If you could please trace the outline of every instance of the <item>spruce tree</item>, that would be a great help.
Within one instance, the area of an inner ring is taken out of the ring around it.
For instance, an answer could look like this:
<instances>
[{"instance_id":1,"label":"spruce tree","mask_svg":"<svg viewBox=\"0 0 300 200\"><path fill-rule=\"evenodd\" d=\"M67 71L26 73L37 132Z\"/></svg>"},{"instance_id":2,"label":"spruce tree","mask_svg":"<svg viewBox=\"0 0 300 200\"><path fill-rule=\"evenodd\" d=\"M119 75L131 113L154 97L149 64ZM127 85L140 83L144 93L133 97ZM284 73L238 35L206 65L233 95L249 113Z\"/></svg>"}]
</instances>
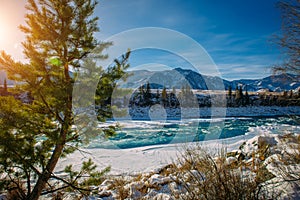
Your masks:
<instances>
[{"instance_id":1,"label":"spruce tree","mask_svg":"<svg viewBox=\"0 0 300 200\"><path fill-rule=\"evenodd\" d=\"M240 91L238 86L236 86L235 93L235 99L238 100L242 97L241 96Z\"/></svg>"},{"instance_id":2,"label":"spruce tree","mask_svg":"<svg viewBox=\"0 0 300 200\"><path fill-rule=\"evenodd\" d=\"M191 88L192 87L188 84L186 84L186 90L185 91L187 96L189 96L193 94Z\"/></svg>"},{"instance_id":3,"label":"spruce tree","mask_svg":"<svg viewBox=\"0 0 300 200\"><path fill-rule=\"evenodd\" d=\"M160 97L160 93L158 88L156 91L156 97L155 95L157 102Z\"/></svg>"},{"instance_id":4,"label":"spruce tree","mask_svg":"<svg viewBox=\"0 0 300 200\"><path fill-rule=\"evenodd\" d=\"M184 85L181 87L181 94L183 98L186 94L185 88Z\"/></svg>"},{"instance_id":5,"label":"spruce tree","mask_svg":"<svg viewBox=\"0 0 300 200\"><path fill-rule=\"evenodd\" d=\"M145 90L146 95L150 95L151 93L151 87L149 82L147 82L146 87L146 92Z\"/></svg>"},{"instance_id":6,"label":"spruce tree","mask_svg":"<svg viewBox=\"0 0 300 200\"><path fill-rule=\"evenodd\" d=\"M165 86L164 86L162 91L161 98L161 99L163 106L167 106L167 104L168 98L167 100L168 96L167 91Z\"/></svg>"},{"instance_id":7,"label":"spruce tree","mask_svg":"<svg viewBox=\"0 0 300 200\"><path fill-rule=\"evenodd\" d=\"M8 92L7 85L7 81L5 77L3 85L4 93L7 93Z\"/></svg>"},{"instance_id":8,"label":"spruce tree","mask_svg":"<svg viewBox=\"0 0 300 200\"><path fill-rule=\"evenodd\" d=\"M166 88L164 85L162 92L162 99L165 100L167 99L167 93Z\"/></svg>"},{"instance_id":9,"label":"spruce tree","mask_svg":"<svg viewBox=\"0 0 300 200\"><path fill-rule=\"evenodd\" d=\"M250 99L249 94L247 89L246 87L245 96L245 105L249 105L250 103Z\"/></svg>"},{"instance_id":10,"label":"spruce tree","mask_svg":"<svg viewBox=\"0 0 300 200\"><path fill-rule=\"evenodd\" d=\"M127 78L128 74L126 74L125 70L130 67L129 66L128 61L130 55L130 51L129 51L123 55L120 59L121 60L116 59L113 65L109 67L104 71L102 72L96 91L95 100L97 115L98 120L103 121L104 121L108 118L112 118L112 112L111 103L113 91L117 92L117 85L116 80L120 80L122 78ZM119 97L123 97L125 98L127 92L122 92L122 89L118 89ZM95 70L90 70L93 71L97 71Z\"/></svg>"},{"instance_id":11,"label":"spruce tree","mask_svg":"<svg viewBox=\"0 0 300 200\"><path fill-rule=\"evenodd\" d=\"M239 88L239 92L240 98L243 98L243 90L241 85Z\"/></svg>"},{"instance_id":12,"label":"spruce tree","mask_svg":"<svg viewBox=\"0 0 300 200\"><path fill-rule=\"evenodd\" d=\"M175 95L176 95L176 88L174 87L172 87L172 94Z\"/></svg>"},{"instance_id":13,"label":"spruce tree","mask_svg":"<svg viewBox=\"0 0 300 200\"><path fill-rule=\"evenodd\" d=\"M242 87L240 86L241 87L236 86L235 95L235 102L236 106L241 106L241 105L243 102L243 98Z\"/></svg>"},{"instance_id":14,"label":"spruce tree","mask_svg":"<svg viewBox=\"0 0 300 200\"><path fill-rule=\"evenodd\" d=\"M149 106L151 101L151 87L149 82L147 82L146 86L145 95L146 105Z\"/></svg>"},{"instance_id":15,"label":"spruce tree","mask_svg":"<svg viewBox=\"0 0 300 200\"><path fill-rule=\"evenodd\" d=\"M293 90L290 90L289 93L289 97L290 99L293 98Z\"/></svg>"},{"instance_id":16,"label":"spruce tree","mask_svg":"<svg viewBox=\"0 0 300 200\"><path fill-rule=\"evenodd\" d=\"M232 97L232 87L230 85L228 88L228 95L231 100Z\"/></svg>"},{"instance_id":17,"label":"spruce tree","mask_svg":"<svg viewBox=\"0 0 300 200\"><path fill-rule=\"evenodd\" d=\"M139 93L143 98L144 96L144 92L145 94L144 90L144 86L142 84L139 88Z\"/></svg>"},{"instance_id":18,"label":"spruce tree","mask_svg":"<svg viewBox=\"0 0 300 200\"><path fill-rule=\"evenodd\" d=\"M80 70L85 58L97 48L99 53L98 58L106 58L100 52L109 46L109 43L99 43L94 37L94 33L98 31L97 22L98 18L93 16L97 2L93 0L28 0L26 7L28 12L26 16L26 25L20 27L27 37L22 44L27 62L23 63L14 61L11 56L2 51L0 58L0 64L8 74L9 79L21 82L18 88L21 92L29 92L33 99L32 104L25 104L11 97L0 97L0 152L0 171L1 175L0 186L6 189L13 188L17 191L18 199L38 200L41 195L66 188L83 192L90 192L87 182L79 183L80 178L83 174L91 176L95 182L99 182L101 173L94 172L95 167L91 161L84 163L81 172L73 172L71 165L65 170L70 176L65 180L55 175L54 170L60 158L76 150L83 140L79 132L72 129L74 123L73 102L72 92L76 76L76 71ZM119 62L123 64L110 70L115 73L122 73L126 62ZM50 178L62 183L49 182ZM114 78L119 76L110 76Z\"/></svg>"},{"instance_id":19,"label":"spruce tree","mask_svg":"<svg viewBox=\"0 0 300 200\"><path fill-rule=\"evenodd\" d=\"M287 99L288 95L288 93L285 89L282 94L283 99Z\"/></svg>"}]
</instances>

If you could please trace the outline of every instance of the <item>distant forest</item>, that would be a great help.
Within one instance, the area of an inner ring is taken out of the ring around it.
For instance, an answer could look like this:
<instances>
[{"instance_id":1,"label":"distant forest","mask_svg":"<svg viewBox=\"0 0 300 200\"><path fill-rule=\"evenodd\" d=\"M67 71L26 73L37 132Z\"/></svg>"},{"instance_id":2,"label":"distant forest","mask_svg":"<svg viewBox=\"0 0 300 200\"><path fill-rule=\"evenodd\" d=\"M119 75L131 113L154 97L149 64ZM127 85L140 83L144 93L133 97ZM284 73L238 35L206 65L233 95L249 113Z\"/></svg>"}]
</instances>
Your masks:
<instances>
[{"instance_id":1,"label":"distant forest","mask_svg":"<svg viewBox=\"0 0 300 200\"><path fill-rule=\"evenodd\" d=\"M294 94L293 90L281 92L282 93L260 92L255 93L253 92L249 93L247 90L243 91L242 86L236 87L234 91L230 86L225 94L220 93L212 94L193 94L193 91L188 85L183 87L179 90L174 88L172 89L166 89L165 87L161 90L158 89L154 90L150 88L150 84L148 83L140 87L131 95L129 102L129 107L148 107L156 104L160 104L166 108L192 107L196 105L200 107L211 107L213 103L213 105L217 105L224 106L224 100L226 100L225 106L230 107L257 106L300 106L300 94L298 93ZM213 101L221 101L219 102L211 102ZM121 107L123 105L118 105Z\"/></svg>"}]
</instances>

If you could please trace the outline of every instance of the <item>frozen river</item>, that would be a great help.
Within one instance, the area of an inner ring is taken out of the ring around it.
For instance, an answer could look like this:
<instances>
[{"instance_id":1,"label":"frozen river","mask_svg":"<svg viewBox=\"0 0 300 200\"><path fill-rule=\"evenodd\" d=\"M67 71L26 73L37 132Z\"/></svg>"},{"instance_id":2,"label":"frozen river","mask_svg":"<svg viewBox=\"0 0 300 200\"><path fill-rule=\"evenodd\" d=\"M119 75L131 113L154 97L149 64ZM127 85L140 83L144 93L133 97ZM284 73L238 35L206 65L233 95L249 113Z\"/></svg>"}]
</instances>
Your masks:
<instances>
[{"instance_id":1,"label":"frozen river","mask_svg":"<svg viewBox=\"0 0 300 200\"><path fill-rule=\"evenodd\" d=\"M210 140L219 139L230 138L232 137L246 135L252 132L265 132L277 134L283 134L289 132L300 133L300 117L231 117L227 118L201 119L191 119L163 121L143 121L127 120L115 122L111 121L107 122L106 125L112 125L118 123L121 127L115 136L106 139L102 138L97 138L89 144L88 148L124 149L130 148L141 147L152 145L169 144L173 144L189 142Z\"/></svg>"}]
</instances>

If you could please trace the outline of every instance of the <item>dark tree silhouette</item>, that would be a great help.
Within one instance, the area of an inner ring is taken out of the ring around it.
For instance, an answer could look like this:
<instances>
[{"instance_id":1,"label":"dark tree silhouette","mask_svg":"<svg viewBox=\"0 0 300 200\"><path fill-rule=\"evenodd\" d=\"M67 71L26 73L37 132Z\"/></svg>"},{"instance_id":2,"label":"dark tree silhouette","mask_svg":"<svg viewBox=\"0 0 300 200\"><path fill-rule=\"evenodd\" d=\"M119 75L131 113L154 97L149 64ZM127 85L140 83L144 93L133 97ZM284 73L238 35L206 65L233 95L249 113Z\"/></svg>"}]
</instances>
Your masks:
<instances>
[{"instance_id":1,"label":"dark tree silhouette","mask_svg":"<svg viewBox=\"0 0 300 200\"><path fill-rule=\"evenodd\" d=\"M291 0L289 1L280 1L277 5L281 12L282 18L282 25L281 30L282 30L280 34L276 35L274 40L276 44L280 47L285 57L285 62L281 64L274 67L275 72L279 71L284 72L292 72L300 75L300 0Z\"/></svg>"}]
</instances>

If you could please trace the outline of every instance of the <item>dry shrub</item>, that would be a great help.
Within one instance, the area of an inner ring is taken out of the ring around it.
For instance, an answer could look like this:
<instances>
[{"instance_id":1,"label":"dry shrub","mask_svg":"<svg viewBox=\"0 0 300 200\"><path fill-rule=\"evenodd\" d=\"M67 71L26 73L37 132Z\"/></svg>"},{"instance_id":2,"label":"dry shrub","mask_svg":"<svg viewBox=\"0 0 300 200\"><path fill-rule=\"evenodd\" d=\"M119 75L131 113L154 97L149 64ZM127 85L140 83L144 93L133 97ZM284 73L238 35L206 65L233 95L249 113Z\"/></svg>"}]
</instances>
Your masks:
<instances>
[{"instance_id":1,"label":"dry shrub","mask_svg":"<svg viewBox=\"0 0 300 200\"><path fill-rule=\"evenodd\" d=\"M24 199L26 198L26 190L23 183L21 181L17 180L18 181L7 181L8 184L6 190L7 188L7 192L6 196L7 200Z\"/></svg>"},{"instance_id":2,"label":"dry shrub","mask_svg":"<svg viewBox=\"0 0 300 200\"><path fill-rule=\"evenodd\" d=\"M129 182L123 177L117 177L113 179L109 187L108 188L108 189L113 190L114 190L118 193L117 194L116 198L119 199L124 199L128 198L129 194L129 192L128 188L123 187Z\"/></svg>"},{"instance_id":3,"label":"dry shrub","mask_svg":"<svg viewBox=\"0 0 300 200\"><path fill-rule=\"evenodd\" d=\"M255 179L254 175L251 176L251 172L244 172L238 167L234 168L226 163L226 154L222 153L216 158L214 158L199 146L192 149L185 149L183 155L181 155L177 164L177 180L175 180L179 185L183 186L182 193L180 197L182 199L230 199L234 200L247 199L258 199L260 195L259 192L259 183Z\"/></svg>"}]
</instances>

